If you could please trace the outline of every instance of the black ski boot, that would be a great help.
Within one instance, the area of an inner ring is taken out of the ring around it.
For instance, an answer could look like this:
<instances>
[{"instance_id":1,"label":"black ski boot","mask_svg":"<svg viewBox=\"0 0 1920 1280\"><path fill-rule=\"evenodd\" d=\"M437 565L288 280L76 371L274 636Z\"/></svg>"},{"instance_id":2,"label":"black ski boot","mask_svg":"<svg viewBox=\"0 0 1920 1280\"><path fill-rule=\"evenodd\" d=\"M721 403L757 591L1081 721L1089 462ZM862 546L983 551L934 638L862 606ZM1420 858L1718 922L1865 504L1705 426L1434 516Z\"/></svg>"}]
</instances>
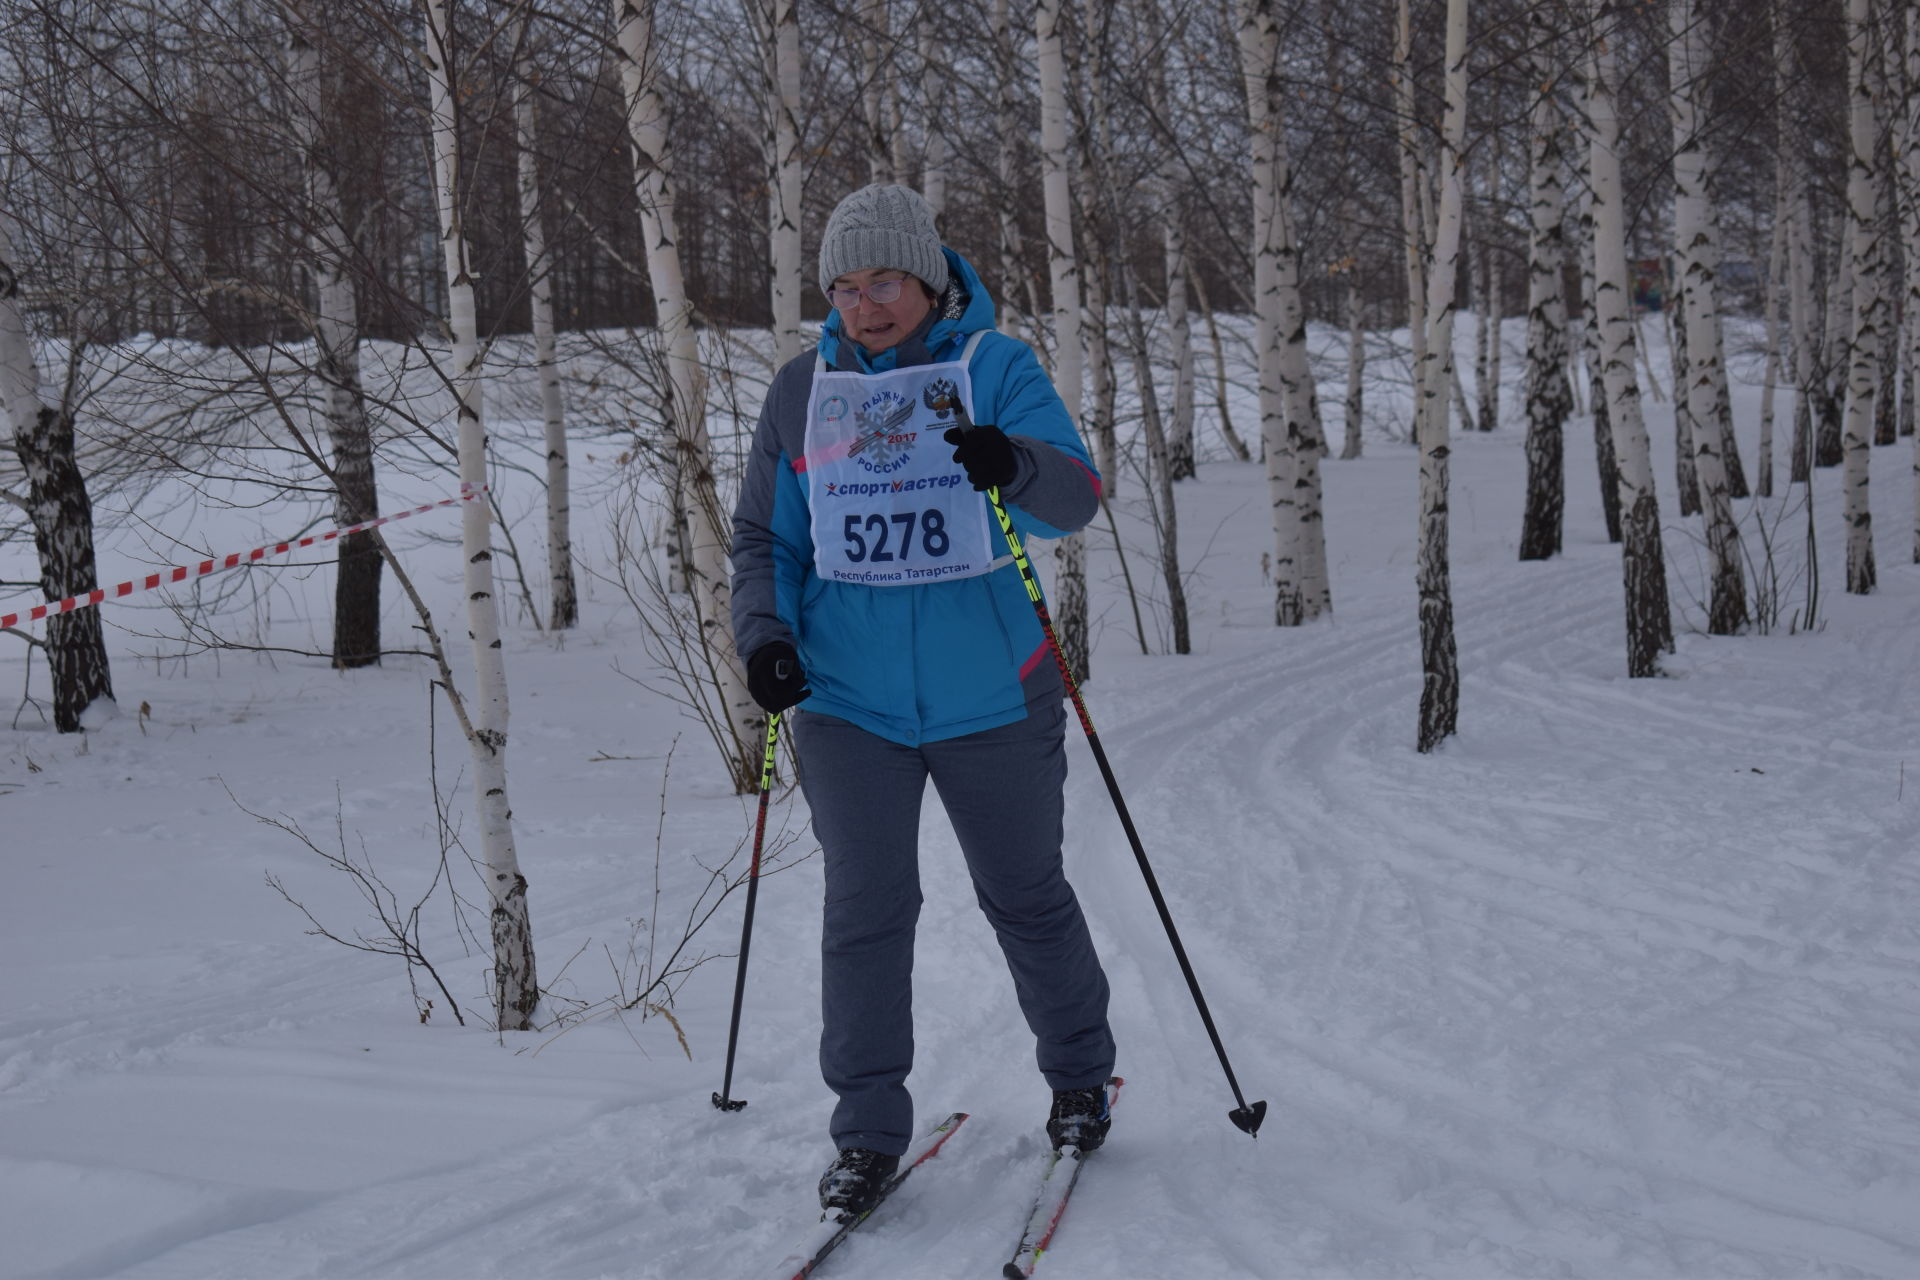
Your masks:
<instances>
[{"instance_id":1,"label":"black ski boot","mask_svg":"<svg viewBox=\"0 0 1920 1280\"><path fill-rule=\"evenodd\" d=\"M1072 1145L1083 1153L1093 1151L1102 1145L1110 1128L1111 1118L1104 1085L1081 1089L1054 1091L1051 1115L1047 1123L1047 1131L1053 1147L1057 1150Z\"/></svg>"},{"instance_id":2,"label":"black ski boot","mask_svg":"<svg viewBox=\"0 0 1920 1280\"><path fill-rule=\"evenodd\" d=\"M820 1200L823 1211L829 1214L838 1213L842 1218L859 1216L867 1212L878 1200L885 1185L898 1169L900 1156L882 1154L865 1148L847 1148L841 1150L825 1172L819 1185Z\"/></svg>"}]
</instances>

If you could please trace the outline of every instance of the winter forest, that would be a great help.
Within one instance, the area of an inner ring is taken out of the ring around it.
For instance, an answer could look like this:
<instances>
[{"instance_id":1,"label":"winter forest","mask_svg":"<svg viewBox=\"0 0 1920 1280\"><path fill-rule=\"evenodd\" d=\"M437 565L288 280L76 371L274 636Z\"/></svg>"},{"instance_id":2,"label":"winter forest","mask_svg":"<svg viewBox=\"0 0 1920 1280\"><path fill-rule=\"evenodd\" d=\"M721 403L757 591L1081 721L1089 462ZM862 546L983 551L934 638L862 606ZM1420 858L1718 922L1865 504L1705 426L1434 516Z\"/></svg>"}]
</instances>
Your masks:
<instances>
[{"instance_id":1,"label":"winter forest","mask_svg":"<svg viewBox=\"0 0 1920 1280\"><path fill-rule=\"evenodd\" d=\"M813 1064L820 871L787 751L762 775L768 736L729 627L730 514L767 384L827 318L813 256L835 202L869 181L913 185L992 293L999 329L1037 350L1102 474L1102 512L1084 532L1031 547L1052 616L1233 1055L1228 1091L1078 730L1072 732L1067 864L1112 969L1128 1096L1041 1273L1084 1277L1920 1275L1919 802L1903 798L1920 702L1920 8L1910 0L281 0L3 0L0 22L0 968L0 1277L769 1276L807 1223L827 1103ZM849 1275L996 1275L1042 1146L1024 1028L937 806L927 806L915 1090L927 1112L971 1107L969 1130L829 1264ZM761 904L738 1036L728 1026L749 890ZM1256 1143L1222 1122L1242 1083L1273 1109ZM708 1105L737 1039L741 1112Z\"/></svg>"}]
</instances>

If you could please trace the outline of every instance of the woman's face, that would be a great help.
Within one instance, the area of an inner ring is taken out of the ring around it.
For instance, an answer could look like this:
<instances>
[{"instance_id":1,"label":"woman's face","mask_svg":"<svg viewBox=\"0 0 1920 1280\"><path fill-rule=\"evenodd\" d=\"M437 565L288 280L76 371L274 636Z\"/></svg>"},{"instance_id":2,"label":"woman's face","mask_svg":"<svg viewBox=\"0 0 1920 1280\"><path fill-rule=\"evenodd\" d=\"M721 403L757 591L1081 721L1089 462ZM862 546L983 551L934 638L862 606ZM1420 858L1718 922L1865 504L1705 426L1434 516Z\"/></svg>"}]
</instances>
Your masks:
<instances>
[{"instance_id":1,"label":"woman's face","mask_svg":"<svg viewBox=\"0 0 1920 1280\"><path fill-rule=\"evenodd\" d=\"M933 302L919 281L905 272L892 268L872 268L846 273L832 281L832 290L858 290L862 293L854 307L839 309L844 332L871 355L891 349L913 332L932 310ZM899 296L887 304L875 302L865 291L884 281L900 281Z\"/></svg>"}]
</instances>

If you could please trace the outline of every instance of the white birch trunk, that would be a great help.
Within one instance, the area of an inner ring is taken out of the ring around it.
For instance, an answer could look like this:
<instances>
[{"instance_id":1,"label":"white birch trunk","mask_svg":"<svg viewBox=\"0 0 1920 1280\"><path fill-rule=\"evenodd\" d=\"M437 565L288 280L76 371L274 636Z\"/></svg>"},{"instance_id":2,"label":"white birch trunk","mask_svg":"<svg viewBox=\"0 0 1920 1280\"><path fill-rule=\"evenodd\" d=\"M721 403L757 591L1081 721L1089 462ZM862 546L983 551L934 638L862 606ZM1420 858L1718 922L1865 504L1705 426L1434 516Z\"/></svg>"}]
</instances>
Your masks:
<instances>
[{"instance_id":1,"label":"white birch trunk","mask_svg":"<svg viewBox=\"0 0 1920 1280\"><path fill-rule=\"evenodd\" d=\"M1134 378L1140 396L1143 429L1148 451L1151 509L1156 527L1162 581L1166 589L1173 654L1185 655L1191 652L1189 615L1179 557L1177 507L1168 444L1154 381L1146 325L1140 306L1137 282L1130 265L1122 267L1127 291L1127 332Z\"/></svg>"},{"instance_id":2,"label":"white birch trunk","mask_svg":"<svg viewBox=\"0 0 1920 1280\"><path fill-rule=\"evenodd\" d=\"M1399 0L1392 76L1399 137L1402 219L1409 334L1414 392L1414 421L1410 433L1417 437L1420 412L1420 375L1426 364L1425 265L1427 238L1421 208L1421 193L1426 181L1421 159L1415 89L1411 63L1411 21L1410 0Z\"/></svg>"},{"instance_id":3,"label":"white birch trunk","mask_svg":"<svg viewBox=\"0 0 1920 1280\"><path fill-rule=\"evenodd\" d=\"M1117 391L1109 328L1110 313L1107 292L1107 255L1096 236L1089 235L1081 275L1085 285L1083 328L1088 399L1084 407L1083 433L1090 437L1095 465L1102 478L1102 495L1110 500L1120 492L1116 413ZM1082 192L1097 191L1101 182L1088 173L1083 176Z\"/></svg>"},{"instance_id":4,"label":"white birch trunk","mask_svg":"<svg viewBox=\"0 0 1920 1280\"><path fill-rule=\"evenodd\" d=\"M1592 145L1576 146L1577 188L1586 192L1580 213L1582 293L1585 305L1581 342L1592 423L1597 477L1608 541L1616 545L1624 541L1620 507L1621 495L1605 381L1597 303L1597 283L1595 263L1596 218L1592 190ZM1582 122L1590 120L1593 65L1590 55L1581 58L1580 109Z\"/></svg>"},{"instance_id":5,"label":"white birch trunk","mask_svg":"<svg viewBox=\"0 0 1920 1280\"><path fill-rule=\"evenodd\" d=\"M1475 430L1491 433L1496 427L1498 406L1497 387L1490 381L1499 308L1495 298L1492 201L1494 181L1491 166L1487 164L1487 181L1477 218L1471 286L1472 299L1476 310L1474 341L1475 412L1468 425Z\"/></svg>"},{"instance_id":6,"label":"white birch trunk","mask_svg":"<svg viewBox=\"0 0 1920 1280\"><path fill-rule=\"evenodd\" d=\"M1568 338L1562 274L1566 260L1564 156L1565 119L1556 93L1561 71L1547 13L1537 8L1529 14L1528 38L1533 47L1532 78L1537 96L1531 113L1529 188L1531 230L1529 260L1528 336L1523 388L1526 417L1527 490L1519 552L1520 560L1549 559L1562 549L1564 501L1564 422L1572 411L1572 389L1568 374Z\"/></svg>"},{"instance_id":7,"label":"white birch trunk","mask_svg":"<svg viewBox=\"0 0 1920 1280\"><path fill-rule=\"evenodd\" d=\"M1496 431L1499 427L1503 365L1502 333L1504 314L1504 284L1500 253L1490 239L1484 249L1489 259L1488 274L1487 307L1485 320L1486 382L1479 405L1480 420L1479 429L1484 432Z\"/></svg>"},{"instance_id":8,"label":"white birch trunk","mask_svg":"<svg viewBox=\"0 0 1920 1280\"><path fill-rule=\"evenodd\" d=\"M1876 219L1873 270L1876 308L1882 319L1878 335L1879 366L1872 437L1874 445L1893 445L1898 439L1897 421L1900 344L1894 306L1897 289L1896 273L1900 194L1895 181L1898 165L1894 161L1892 70L1898 42L1891 10L1912 7L1918 0L1902 5L1883 3L1874 5L1868 65L1869 91L1874 107Z\"/></svg>"},{"instance_id":9,"label":"white birch trunk","mask_svg":"<svg viewBox=\"0 0 1920 1280\"><path fill-rule=\"evenodd\" d=\"M1592 0L1593 49L1587 96L1590 177L1593 203L1595 274L1594 305L1600 327L1600 349L1620 495L1629 677L1657 676L1659 652L1673 650L1673 636L1649 439L1642 414L1636 374L1636 339L1630 315L1623 192L1618 151L1619 127L1615 97L1616 63L1607 0Z\"/></svg>"},{"instance_id":10,"label":"white birch trunk","mask_svg":"<svg viewBox=\"0 0 1920 1280\"><path fill-rule=\"evenodd\" d=\"M1078 206L1084 235L1079 247L1084 287L1085 348L1089 399L1083 426L1091 440L1096 468L1102 477L1103 495L1110 500L1120 493L1120 468L1117 429L1117 374L1112 346L1110 288L1113 277L1113 238L1120 233L1113 215L1106 161L1113 151L1105 91L1104 41L1097 39L1082 42L1087 66L1069 66L1069 91L1075 87L1076 73L1080 74L1087 114L1088 140L1080 153Z\"/></svg>"},{"instance_id":11,"label":"white birch trunk","mask_svg":"<svg viewBox=\"0 0 1920 1280\"><path fill-rule=\"evenodd\" d=\"M1669 373L1676 392L1674 406L1675 476L1679 513L1682 518L1700 513L1699 487L1695 469L1695 440L1698 435L1693 408L1684 392L1688 354L1688 335L1684 313L1684 289L1676 289L1659 319L1667 331L1670 360ZM1681 271L1677 252L1669 270L1677 277Z\"/></svg>"},{"instance_id":12,"label":"white birch trunk","mask_svg":"<svg viewBox=\"0 0 1920 1280\"><path fill-rule=\"evenodd\" d=\"M1901 212L1904 239L1907 382L1903 391L1906 404L1920 404L1920 7L1909 7L1905 14L1904 45L1904 102L1901 120L1900 156L1904 177ZM1915 503L1912 556L1915 563L1920 563L1920 432L1916 433L1912 467Z\"/></svg>"},{"instance_id":13,"label":"white birch trunk","mask_svg":"<svg viewBox=\"0 0 1920 1280\"><path fill-rule=\"evenodd\" d=\"M1255 240L1255 298L1262 430L1275 535L1274 574L1276 624L1289 627L1311 621L1331 609L1319 475L1320 450L1299 281L1299 258L1290 213L1292 173L1284 135L1284 91L1279 74L1280 36L1274 0L1241 0L1239 40L1249 115Z\"/></svg>"},{"instance_id":14,"label":"white birch trunk","mask_svg":"<svg viewBox=\"0 0 1920 1280\"><path fill-rule=\"evenodd\" d=\"M1017 54L1012 34L1009 0L993 0L991 15L993 45L1000 62L995 105L995 177L1001 192L1016 189L1020 99L1014 73ZM1026 317L1037 326L1040 310L1035 279L1024 263L1024 240L1018 220L1019 204L1012 200L997 200L1002 304L998 313L998 329L1009 336L1021 336L1021 317L1014 305L1016 290L1024 294ZM1052 374L1052 354L1043 343L1036 342Z\"/></svg>"},{"instance_id":15,"label":"white birch trunk","mask_svg":"<svg viewBox=\"0 0 1920 1280\"><path fill-rule=\"evenodd\" d=\"M1220 421L1222 437L1237 460L1244 463L1253 460L1251 451L1234 426L1230 405L1229 387L1223 343L1216 315L1206 292L1203 279L1195 272L1193 264L1189 259L1187 279L1200 309L1207 331L1213 364L1213 381L1215 401Z\"/></svg>"},{"instance_id":16,"label":"white birch trunk","mask_svg":"<svg viewBox=\"0 0 1920 1280\"><path fill-rule=\"evenodd\" d=\"M288 78L296 100L289 124L302 152L306 201L307 251L305 262L314 290L313 328L319 379L324 385L336 520L342 526L368 521L379 515L372 440L359 368L359 332L356 290L347 266L353 252L325 134L326 108L320 51L297 24L289 29ZM380 662L380 600L383 560L372 533L358 533L341 540L337 559L332 663L347 670Z\"/></svg>"},{"instance_id":17,"label":"white birch trunk","mask_svg":"<svg viewBox=\"0 0 1920 1280\"><path fill-rule=\"evenodd\" d=\"M1871 594L1876 584L1869 491L1869 469L1876 400L1880 390L1880 341L1885 328L1883 300L1879 287L1877 240L1880 232L1879 187L1875 172L1877 129L1869 67L1872 12L1871 0L1847 0L1849 113L1848 252L1853 274L1852 300L1853 320L1843 438L1843 518L1846 529L1846 590L1853 594Z\"/></svg>"},{"instance_id":18,"label":"white birch trunk","mask_svg":"<svg viewBox=\"0 0 1920 1280\"><path fill-rule=\"evenodd\" d=\"M1809 210L1804 175L1798 157L1783 149L1782 160L1788 171L1787 233L1788 271L1788 349L1792 365L1791 382L1795 389L1793 423L1790 440L1789 483L1807 483L1814 463L1814 416L1817 338L1815 332L1817 309L1814 302L1814 267Z\"/></svg>"},{"instance_id":19,"label":"white birch trunk","mask_svg":"<svg viewBox=\"0 0 1920 1280\"><path fill-rule=\"evenodd\" d=\"M1156 116L1165 124L1168 136L1164 137L1159 179L1163 209L1162 252L1166 282L1165 311L1173 376L1167 446L1169 475L1172 480L1192 478L1196 474L1194 444L1195 387L1193 346L1187 282L1186 189L1189 184L1172 131L1174 118L1168 86L1165 51L1163 46L1154 53L1149 74L1150 101ZM1144 29L1150 29L1156 15L1152 6L1142 0L1136 10Z\"/></svg>"},{"instance_id":20,"label":"white birch trunk","mask_svg":"<svg viewBox=\"0 0 1920 1280\"><path fill-rule=\"evenodd\" d=\"M0 413L5 414L9 437L32 430L45 407L41 398L39 373L30 336L18 300L20 275L8 211L0 207Z\"/></svg>"},{"instance_id":21,"label":"white birch trunk","mask_svg":"<svg viewBox=\"0 0 1920 1280\"><path fill-rule=\"evenodd\" d=\"M1341 460L1350 460L1362 457L1364 450L1364 426L1366 349L1358 258L1349 260L1346 267L1347 357L1343 410L1344 437Z\"/></svg>"},{"instance_id":22,"label":"white birch trunk","mask_svg":"<svg viewBox=\"0 0 1920 1280\"><path fill-rule=\"evenodd\" d=\"M1445 53L1445 105L1440 154L1440 196L1426 302L1428 329L1425 364L1419 371L1416 438L1420 459L1417 581L1423 679L1418 720L1417 749L1425 754L1458 730L1459 675L1451 596L1448 518L1449 470L1448 384L1451 380L1456 276L1464 215L1468 0L1448 0Z\"/></svg>"},{"instance_id":23,"label":"white birch trunk","mask_svg":"<svg viewBox=\"0 0 1920 1280\"><path fill-rule=\"evenodd\" d=\"M549 625L555 631L572 628L578 621L577 593L572 558L570 523L570 465L563 392L558 374L551 270L542 215L544 202L540 180L536 96L540 73L524 63L521 72L523 82L514 108L517 139L517 190L529 284L528 297L541 404L545 453L548 572L550 592Z\"/></svg>"},{"instance_id":24,"label":"white birch trunk","mask_svg":"<svg viewBox=\"0 0 1920 1280\"><path fill-rule=\"evenodd\" d=\"M66 406L44 403L30 335L18 302L19 274L6 210L0 207L0 420L27 481L26 498L0 490L0 495L25 508L32 525L43 598L54 602L95 590L97 579L91 502L77 456L73 415ZM46 620L45 640L56 732L82 732L91 721L90 708L114 706L110 667L100 608L53 613Z\"/></svg>"},{"instance_id":25,"label":"white birch trunk","mask_svg":"<svg viewBox=\"0 0 1920 1280\"><path fill-rule=\"evenodd\" d=\"M676 494L689 541L689 587L702 651L693 661L704 671L719 705L716 718L734 787L742 794L756 788L759 775L759 736L765 719L748 693L733 646L730 607L729 529L720 503L705 418L705 379L690 302L686 293L675 232L671 167L654 25L655 0L611 0L632 149L643 237L668 375L669 400L664 415L673 445Z\"/></svg>"},{"instance_id":26,"label":"white birch trunk","mask_svg":"<svg viewBox=\"0 0 1920 1280\"><path fill-rule=\"evenodd\" d=\"M427 56L437 200L452 341L448 377L456 395L458 461L462 490L462 549L469 639L475 668L476 694L468 703L469 742L473 759L481 854L490 893L497 1026L502 1030L531 1030L539 996L525 880L518 865L507 788L508 690L490 544L491 507L484 493L488 483L484 407L478 370L480 358L473 280L462 219L463 196L458 143L457 94L448 38L452 25L450 0L427 0Z\"/></svg>"},{"instance_id":27,"label":"white birch trunk","mask_svg":"<svg viewBox=\"0 0 1920 1280\"><path fill-rule=\"evenodd\" d=\"M801 354L807 347L802 327L802 301L805 281L801 225L804 170L799 122L801 111L801 70L797 0L748 0L760 22L766 66L767 161L769 176L769 247L770 297L776 369Z\"/></svg>"},{"instance_id":28,"label":"white birch trunk","mask_svg":"<svg viewBox=\"0 0 1920 1280\"><path fill-rule=\"evenodd\" d=\"M1773 479L1777 389L1783 367L1780 298L1784 286L1787 262L1787 232L1788 222L1784 165L1777 167L1773 224L1771 232L1763 322L1766 357L1763 375L1759 443L1757 461L1758 479L1755 490L1758 497L1769 498L1775 495Z\"/></svg>"},{"instance_id":29,"label":"white birch trunk","mask_svg":"<svg viewBox=\"0 0 1920 1280\"><path fill-rule=\"evenodd\" d=\"M1788 0L1773 0L1771 18L1773 29L1773 86L1777 101L1776 153L1782 192L1779 216L1787 218L1788 346L1794 395L1793 426L1790 435L1789 483L1808 483L1814 459L1814 415L1817 350L1811 212L1803 152L1789 110L1799 79Z\"/></svg>"},{"instance_id":30,"label":"white birch trunk","mask_svg":"<svg viewBox=\"0 0 1920 1280\"><path fill-rule=\"evenodd\" d=\"M1169 207L1163 233L1163 251L1167 283L1166 312L1173 374L1171 420L1168 445L1171 477L1177 480L1196 476L1195 427L1196 389L1192 327L1187 284L1187 261L1184 202L1175 199Z\"/></svg>"},{"instance_id":31,"label":"white birch trunk","mask_svg":"<svg viewBox=\"0 0 1920 1280\"><path fill-rule=\"evenodd\" d=\"M1840 466L1844 459L1844 422L1846 381L1843 372L1852 326L1854 290L1854 256L1849 248L1848 214L1843 213L1839 230L1828 228L1828 244L1837 246L1837 252L1829 252L1829 262L1838 259L1825 289L1823 327L1818 376L1820 399L1815 426L1815 462L1820 468Z\"/></svg>"},{"instance_id":32,"label":"white birch trunk","mask_svg":"<svg viewBox=\"0 0 1920 1280\"><path fill-rule=\"evenodd\" d=\"M1692 459L1711 563L1709 634L1735 635L1748 621L1740 537L1734 518L1719 423L1719 374L1721 367L1718 321L1716 263L1711 251L1711 202L1707 187L1707 157L1701 142L1703 120L1697 97L1709 57L1704 21L1691 0L1668 0L1670 103L1674 131L1675 233L1686 340L1684 381L1675 388L1676 407L1684 400L1695 424Z\"/></svg>"},{"instance_id":33,"label":"white birch trunk","mask_svg":"<svg viewBox=\"0 0 1920 1280\"><path fill-rule=\"evenodd\" d=\"M896 94L885 49L889 36L886 0L860 0L858 14L861 27L861 69L862 87L858 95L863 111L864 135L870 183L894 183L900 181L901 174L894 157L894 130L889 110Z\"/></svg>"},{"instance_id":34,"label":"white birch trunk","mask_svg":"<svg viewBox=\"0 0 1920 1280\"><path fill-rule=\"evenodd\" d=\"M1341 233L1337 251L1340 257L1333 270L1346 278L1347 357L1343 404L1343 444L1340 459L1351 460L1363 456L1364 388L1366 354L1357 241L1358 212L1354 195L1354 182L1344 183L1337 217ZM1351 58L1337 33L1339 0L1321 0L1320 18L1326 49L1328 82L1334 94L1331 110L1335 116L1335 144L1340 155L1349 154L1353 138Z\"/></svg>"},{"instance_id":35,"label":"white birch trunk","mask_svg":"<svg viewBox=\"0 0 1920 1280\"><path fill-rule=\"evenodd\" d=\"M934 69L944 67L940 42L944 34L939 24L922 20L919 49L922 70L919 85L925 100L923 115L925 133L921 169L921 192L938 221L944 213L947 189L947 145L943 130L950 77L943 71Z\"/></svg>"},{"instance_id":36,"label":"white birch trunk","mask_svg":"<svg viewBox=\"0 0 1920 1280\"><path fill-rule=\"evenodd\" d=\"M1036 0L1036 53L1041 93L1041 128L1043 183L1054 330L1054 383L1075 425L1081 421L1084 356L1080 317L1080 274L1074 244L1065 48L1061 28L1065 0ZM1055 548L1055 624L1064 659L1080 680L1089 677L1088 612L1084 534L1076 533L1058 541Z\"/></svg>"}]
</instances>

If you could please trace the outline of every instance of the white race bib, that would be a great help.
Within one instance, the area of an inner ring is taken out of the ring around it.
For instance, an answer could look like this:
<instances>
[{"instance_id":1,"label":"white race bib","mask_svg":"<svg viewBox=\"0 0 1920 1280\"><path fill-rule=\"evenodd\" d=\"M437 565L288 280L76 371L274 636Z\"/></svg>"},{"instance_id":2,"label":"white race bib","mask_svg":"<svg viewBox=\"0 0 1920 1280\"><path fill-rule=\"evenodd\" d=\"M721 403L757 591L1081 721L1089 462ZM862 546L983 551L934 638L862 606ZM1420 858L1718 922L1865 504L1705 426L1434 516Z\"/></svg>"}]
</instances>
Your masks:
<instances>
[{"instance_id":1,"label":"white race bib","mask_svg":"<svg viewBox=\"0 0 1920 1280\"><path fill-rule=\"evenodd\" d=\"M972 406L967 360L978 340L977 334L957 361L867 375L815 369L809 403L804 462L816 572L827 580L877 586L907 585L981 575L994 567L985 496L974 490L942 435L955 424L954 405Z\"/></svg>"}]
</instances>

